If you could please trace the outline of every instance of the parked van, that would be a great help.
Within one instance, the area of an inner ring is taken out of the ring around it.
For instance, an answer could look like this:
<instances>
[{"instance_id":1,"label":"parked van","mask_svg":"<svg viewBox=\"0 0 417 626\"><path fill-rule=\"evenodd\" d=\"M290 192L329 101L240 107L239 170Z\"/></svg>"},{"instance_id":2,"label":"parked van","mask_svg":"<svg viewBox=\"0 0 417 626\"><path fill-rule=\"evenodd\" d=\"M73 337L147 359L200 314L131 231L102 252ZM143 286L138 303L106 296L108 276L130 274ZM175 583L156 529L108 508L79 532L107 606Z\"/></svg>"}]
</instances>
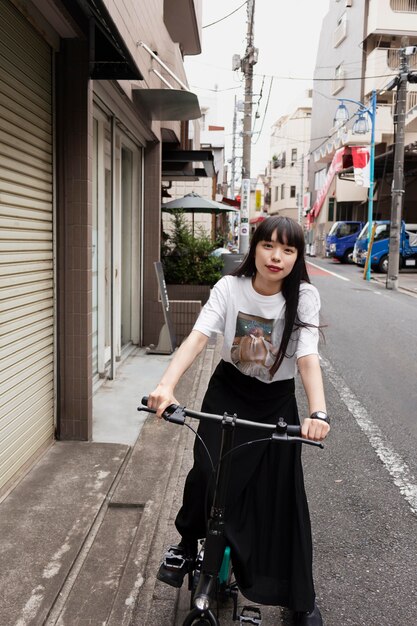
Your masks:
<instances>
[{"instance_id":1,"label":"parked van","mask_svg":"<svg viewBox=\"0 0 417 626\"><path fill-rule=\"evenodd\" d=\"M387 273L388 269L388 260L390 229L390 220L380 220L375 222L376 226L371 255L371 268L383 273ZM400 268L407 267L417 267L417 224L409 224L402 221L400 235ZM368 222L363 228L357 239L354 249L353 258L354 262L361 266L365 266L368 248Z\"/></svg>"},{"instance_id":2,"label":"parked van","mask_svg":"<svg viewBox=\"0 0 417 626\"><path fill-rule=\"evenodd\" d=\"M350 262L356 240L364 225L364 222L358 221L336 221L332 226L326 238L326 257L331 257L336 259L343 263Z\"/></svg>"}]
</instances>

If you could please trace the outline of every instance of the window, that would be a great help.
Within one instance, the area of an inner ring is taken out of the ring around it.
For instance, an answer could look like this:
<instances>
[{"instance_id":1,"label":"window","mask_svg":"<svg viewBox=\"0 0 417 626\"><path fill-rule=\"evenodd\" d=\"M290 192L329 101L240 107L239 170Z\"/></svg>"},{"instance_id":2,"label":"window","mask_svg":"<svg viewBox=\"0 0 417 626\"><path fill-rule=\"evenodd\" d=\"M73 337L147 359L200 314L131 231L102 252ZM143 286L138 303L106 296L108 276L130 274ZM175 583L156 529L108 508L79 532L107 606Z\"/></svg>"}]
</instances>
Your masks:
<instances>
[{"instance_id":1,"label":"window","mask_svg":"<svg viewBox=\"0 0 417 626\"><path fill-rule=\"evenodd\" d=\"M332 221L334 220L335 198L329 198L328 205L328 221ZM333 226L332 229L333 231Z\"/></svg>"},{"instance_id":2,"label":"window","mask_svg":"<svg viewBox=\"0 0 417 626\"><path fill-rule=\"evenodd\" d=\"M347 34L347 15L346 10L339 18L337 22L336 28L333 34L333 47L335 48L339 46L342 41L346 38Z\"/></svg>"},{"instance_id":3,"label":"window","mask_svg":"<svg viewBox=\"0 0 417 626\"><path fill-rule=\"evenodd\" d=\"M297 160L297 148L293 148L291 152L291 161L294 162Z\"/></svg>"},{"instance_id":4,"label":"window","mask_svg":"<svg viewBox=\"0 0 417 626\"><path fill-rule=\"evenodd\" d=\"M376 228L375 234L374 241L378 241L386 239L390 237L390 225L388 224L378 224Z\"/></svg>"},{"instance_id":5,"label":"window","mask_svg":"<svg viewBox=\"0 0 417 626\"><path fill-rule=\"evenodd\" d=\"M343 64L339 64L335 69L335 73L334 78L332 85L332 94L334 95L343 89L345 82L344 77L345 79L344 67L343 69Z\"/></svg>"},{"instance_id":6,"label":"window","mask_svg":"<svg viewBox=\"0 0 417 626\"><path fill-rule=\"evenodd\" d=\"M275 195L274 200L276 203L279 199L279 188L277 185L275 188Z\"/></svg>"},{"instance_id":7,"label":"window","mask_svg":"<svg viewBox=\"0 0 417 626\"><path fill-rule=\"evenodd\" d=\"M282 184L281 187L281 199L284 199L285 197L285 184Z\"/></svg>"},{"instance_id":8,"label":"window","mask_svg":"<svg viewBox=\"0 0 417 626\"><path fill-rule=\"evenodd\" d=\"M327 169L326 168L322 168L322 169L316 172L314 176L315 176L314 185L314 190L316 191L320 190L323 186L324 185L327 173Z\"/></svg>"},{"instance_id":9,"label":"window","mask_svg":"<svg viewBox=\"0 0 417 626\"><path fill-rule=\"evenodd\" d=\"M341 223L336 234L337 237L340 238L344 237L349 236L357 232L360 224L358 223L352 222L354 223Z\"/></svg>"},{"instance_id":10,"label":"window","mask_svg":"<svg viewBox=\"0 0 417 626\"><path fill-rule=\"evenodd\" d=\"M295 198L296 196L296 186L291 186L290 189L290 196L291 198Z\"/></svg>"}]
</instances>

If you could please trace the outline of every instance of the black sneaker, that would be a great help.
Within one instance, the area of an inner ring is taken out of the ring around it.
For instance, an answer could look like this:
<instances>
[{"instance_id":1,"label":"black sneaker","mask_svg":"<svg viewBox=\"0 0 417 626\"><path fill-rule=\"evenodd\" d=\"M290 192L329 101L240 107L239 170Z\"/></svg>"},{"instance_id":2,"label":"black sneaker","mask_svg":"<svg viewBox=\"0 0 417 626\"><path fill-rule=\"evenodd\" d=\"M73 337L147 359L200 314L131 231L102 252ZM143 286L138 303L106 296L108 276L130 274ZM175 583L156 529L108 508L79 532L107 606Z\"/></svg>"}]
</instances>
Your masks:
<instances>
[{"instance_id":1,"label":"black sneaker","mask_svg":"<svg viewBox=\"0 0 417 626\"><path fill-rule=\"evenodd\" d=\"M157 574L157 579L174 587L179 588L182 586L185 575L189 573L192 569L194 561L194 557L190 553L185 546L180 543L179 545L170 545L165 554Z\"/></svg>"},{"instance_id":2,"label":"black sneaker","mask_svg":"<svg viewBox=\"0 0 417 626\"><path fill-rule=\"evenodd\" d=\"M304 613L296 613L294 617L294 622L296 626L323 626L323 622L322 618L321 613L316 603L315 603L312 611Z\"/></svg>"}]
</instances>

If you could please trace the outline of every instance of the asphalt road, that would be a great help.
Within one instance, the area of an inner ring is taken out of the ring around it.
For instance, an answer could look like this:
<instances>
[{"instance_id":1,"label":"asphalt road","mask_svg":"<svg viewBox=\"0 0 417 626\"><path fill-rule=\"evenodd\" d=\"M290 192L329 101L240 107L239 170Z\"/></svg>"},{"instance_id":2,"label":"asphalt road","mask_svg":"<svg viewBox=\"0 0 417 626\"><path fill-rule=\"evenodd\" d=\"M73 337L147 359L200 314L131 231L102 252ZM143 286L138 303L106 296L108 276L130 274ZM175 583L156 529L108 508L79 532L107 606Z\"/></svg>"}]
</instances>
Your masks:
<instances>
[{"instance_id":1,"label":"asphalt road","mask_svg":"<svg viewBox=\"0 0 417 626\"><path fill-rule=\"evenodd\" d=\"M404 626L417 624L417 465L415 452L417 440L417 298L398 292L387 291L383 285L363 280L361 271L354 265L337 265L330 260L314 261L310 268L312 281L319 289L322 300L322 320L326 342L321 348L329 412L333 418L333 431L325 450L319 455L305 454L306 482L309 488L315 547L316 583L326 625Z\"/></svg>"},{"instance_id":2,"label":"asphalt road","mask_svg":"<svg viewBox=\"0 0 417 626\"><path fill-rule=\"evenodd\" d=\"M417 444L417 297L388 291L380 284L364 281L356 265L336 265L330 260L311 259L310 274L321 295L325 341L320 348L329 414L332 419L332 429L324 450L305 448L303 455L306 484L312 520L314 544L314 568L317 597L326 626L417 626L417 463L415 451ZM275 626L292 623L290 614L277 608L262 607L262 626ZM221 626L232 626L230 606L220 611ZM303 392L298 380L297 386L300 410L306 412ZM178 619L186 606L186 590L181 595ZM240 596L238 605L246 604Z\"/></svg>"}]
</instances>

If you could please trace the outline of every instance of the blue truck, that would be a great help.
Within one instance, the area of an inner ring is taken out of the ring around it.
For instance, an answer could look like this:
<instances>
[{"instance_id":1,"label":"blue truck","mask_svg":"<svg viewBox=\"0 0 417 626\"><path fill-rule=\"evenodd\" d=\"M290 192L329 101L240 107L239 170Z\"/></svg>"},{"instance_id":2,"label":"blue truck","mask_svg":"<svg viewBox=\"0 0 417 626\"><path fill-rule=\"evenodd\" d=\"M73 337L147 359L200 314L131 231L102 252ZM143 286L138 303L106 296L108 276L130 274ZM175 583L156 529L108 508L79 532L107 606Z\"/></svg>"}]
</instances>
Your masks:
<instances>
[{"instance_id":1,"label":"blue truck","mask_svg":"<svg viewBox=\"0 0 417 626\"><path fill-rule=\"evenodd\" d=\"M372 247L370 260L372 269L386 274L388 270L388 260L390 229L390 220L379 220L374 222L375 226L375 234ZM402 221L400 235L400 268L409 267L417 267L417 224L410 224ZM359 235L355 244L353 255L353 259L356 264L360 266L365 266L368 248L368 224L366 224Z\"/></svg>"},{"instance_id":2,"label":"blue truck","mask_svg":"<svg viewBox=\"0 0 417 626\"><path fill-rule=\"evenodd\" d=\"M358 221L336 221L332 226L326 238L326 257L331 257L336 259L343 263L350 262L356 240L364 225L364 222Z\"/></svg>"}]
</instances>

